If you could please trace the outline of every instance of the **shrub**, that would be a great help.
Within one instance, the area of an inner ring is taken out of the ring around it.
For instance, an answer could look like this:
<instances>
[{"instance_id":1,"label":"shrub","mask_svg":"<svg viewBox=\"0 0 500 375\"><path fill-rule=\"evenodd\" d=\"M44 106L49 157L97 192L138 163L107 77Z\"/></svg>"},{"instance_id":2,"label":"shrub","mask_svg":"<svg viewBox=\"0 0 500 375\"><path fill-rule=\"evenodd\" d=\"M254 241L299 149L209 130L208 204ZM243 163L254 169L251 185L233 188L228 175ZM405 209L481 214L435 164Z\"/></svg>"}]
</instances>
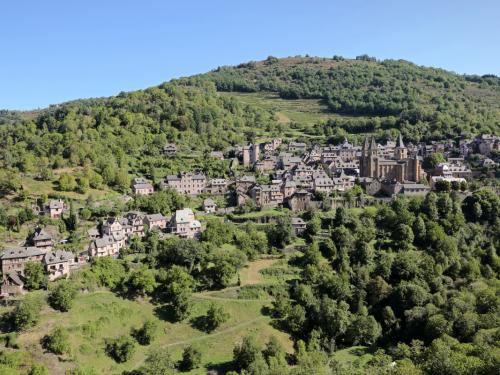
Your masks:
<instances>
[{"instance_id":1,"label":"shrub","mask_svg":"<svg viewBox=\"0 0 500 375\"><path fill-rule=\"evenodd\" d=\"M183 370L188 371L199 367L201 363L202 354L201 351L192 345L190 345L184 349L180 366Z\"/></svg>"},{"instance_id":2,"label":"shrub","mask_svg":"<svg viewBox=\"0 0 500 375\"><path fill-rule=\"evenodd\" d=\"M110 339L106 340L105 347L106 354L115 360L116 362L121 363L128 361L134 353L135 349L135 345L133 340L128 336L124 335L114 339Z\"/></svg>"},{"instance_id":3,"label":"shrub","mask_svg":"<svg viewBox=\"0 0 500 375\"><path fill-rule=\"evenodd\" d=\"M59 327L57 327L50 333L43 337L42 342L42 346L48 351L55 354L59 355L66 354L70 353L70 349L69 338L67 331Z\"/></svg>"},{"instance_id":4,"label":"shrub","mask_svg":"<svg viewBox=\"0 0 500 375\"><path fill-rule=\"evenodd\" d=\"M144 345L149 345L154 339L156 335L158 326L156 322L152 320L149 320L144 323L142 327L133 331L133 335L139 344Z\"/></svg>"},{"instance_id":5,"label":"shrub","mask_svg":"<svg viewBox=\"0 0 500 375\"><path fill-rule=\"evenodd\" d=\"M209 308L205 317L205 324L206 330L210 331L214 330L229 319L229 315L222 306L218 306L216 303L212 303Z\"/></svg>"}]
</instances>

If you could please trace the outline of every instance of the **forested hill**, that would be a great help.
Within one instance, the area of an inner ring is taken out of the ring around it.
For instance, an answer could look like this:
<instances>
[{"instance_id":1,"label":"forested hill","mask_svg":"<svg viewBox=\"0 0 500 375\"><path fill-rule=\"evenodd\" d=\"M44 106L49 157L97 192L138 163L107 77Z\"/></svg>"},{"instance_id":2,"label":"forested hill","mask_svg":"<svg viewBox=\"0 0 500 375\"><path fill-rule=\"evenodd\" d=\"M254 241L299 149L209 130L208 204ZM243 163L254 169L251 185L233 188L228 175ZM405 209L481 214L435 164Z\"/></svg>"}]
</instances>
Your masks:
<instances>
[{"instance_id":1,"label":"forested hill","mask_svg":"<svg viewBox=\"0 0 500 375\"><path fill-rule=\"evenodd\" d=\"M36 113L23 113L3 111L0 117L0 168L16 168L24 172L39 171L44 169L90 165L107 180L113 181L115 171L122 170L143 174L162 162L161 153L166 142L176 142L180 147L180 151L202 160L204 153L210 150L221 150L228 146L244 143L251 133L265 128L272 129L275 123L272 114L268 111L242 104L235 99L219 95L211 82L195 87L189 87L166 83L159 86L106 98L79 100L49 107ZM170 165L164 160L161 166L173 173L178 166ZM106 169L112 172L109 178L104 177Z\"/></svg>"},{"instance_id":2,"label":"forested hill","mask_svg":"<svg viewBox=\"0 0 500 375\"><path fill-rule=\"evenodd\" d=\"M232 67L221 67L209 73L179 80L188 84L195 84L201 80L208 79L216 83L218 91L239 92L276 92L283 99L322 99L330 111L341 116L337 125L342 126L349 117L358 117L359 132L374 131L386 128L400 128L406 137L412 139L433 139L463 135L468 136L482 132L500 133L500 78L493 75L460 75L440 69L422 67L403 60L386 60L382 61L363 55L355 59L303 57L296 57L280 59L272 57L260 62L251 62ZM356 133L356 123L350 122L349 130Z\"/></svg>"}]
</instances>

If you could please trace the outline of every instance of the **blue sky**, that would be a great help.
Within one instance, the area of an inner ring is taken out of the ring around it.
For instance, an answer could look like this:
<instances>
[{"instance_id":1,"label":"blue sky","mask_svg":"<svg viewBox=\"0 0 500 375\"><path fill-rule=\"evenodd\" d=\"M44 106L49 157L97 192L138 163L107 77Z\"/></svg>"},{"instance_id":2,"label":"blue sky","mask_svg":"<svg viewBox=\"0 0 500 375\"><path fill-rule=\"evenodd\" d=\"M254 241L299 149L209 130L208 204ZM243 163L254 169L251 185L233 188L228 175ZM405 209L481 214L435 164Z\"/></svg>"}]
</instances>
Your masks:
<instances>
[{"instance_id":1,"label":"blue sky","mask_svg":"<svg viewBox=\"0 0 500 375\"><path fill-rule=\"evenodd\" d=\"M113 95L119 92L148 87L173 78L207 71L219 66L263 59L270 55L281 57L304 54L330 57L336 54L351 57L365 53L381 58L403 58L422 65L441 67L461 73L500 74L500 1L496 0L346 0L342 1L302 0L268 0L264 1L212 0L155 1L151 0L78 0L11 0L0 3L0 109L33 109L73 99Z\"/></svg>"}]
</instances>

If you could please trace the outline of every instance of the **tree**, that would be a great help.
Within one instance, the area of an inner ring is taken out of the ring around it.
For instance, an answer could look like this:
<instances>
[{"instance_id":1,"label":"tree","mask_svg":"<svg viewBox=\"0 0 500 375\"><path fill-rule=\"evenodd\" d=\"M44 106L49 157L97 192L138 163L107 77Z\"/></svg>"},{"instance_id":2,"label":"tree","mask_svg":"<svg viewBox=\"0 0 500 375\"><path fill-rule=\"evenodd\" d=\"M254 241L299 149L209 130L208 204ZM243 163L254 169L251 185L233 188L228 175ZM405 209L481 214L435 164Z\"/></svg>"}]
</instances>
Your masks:
<instances>
[{"instance_id":1,"label":"tree","mask_svg":"<svg viewBox=\"0 0 500 375\"><path fill-rule=\"evenodd\" d=\"M84 177L81 177L78 182L78 192L82 194L84 194L88 191L90 187L90 183L88 178Z\"/></svg>"},{"instance_id":2,"label":"tree","mask_svg":"<svg viewBox=\"0 0 500 375\"><path fill-rule=\"evenodd\" d=\"M238 369L247 369L251 363L255 361L257 357L261 355L261 348L255 336L251 335L246 335L248 336L244 336L242 342L234 347L233 352L233 356L235 364Z\"/></svg>"},{"instance_id":3,"label":"tree","mask_svg":"<svg viewBox=\"0 0 500 375\"><path fill-rule=\"evenodd\" d=\"M24 272L25 280L25 284L24 282L25 287L29 290L36 290L46 288L48 280L42 263L38 262L30 262L32 261L26 263Z\"/></svg>"},{"instance_id":4,"label":"tree","mask_svg":"<svg viewBox=\"0 0 500 375\"><path fill-rule=\"evenodd\" d=\"M123 335L119 337L114 339L107 339L105 343L105 348L106 354L112 358L119 363L127 362L131 358L134 353L135 349L135 345L133 340L128 336Z\"/></svg>"},{"instance_id":5,"label":"tree","mask_svg":"<svg viewBox=\"0 0 500 375\"><path fill-rule=\"evenodd\" d=\"M75 177L71 175L67 174L62 174L58 180L59 188L62 191L73 191L78 187Z\"/></svg>"},{"instance_id":6,"label":"tree","mask_svg":"<svg viewBox=\"0 0 500 375\"><path fill-rule=\"evenodd\" d=\"M66 280L60 280L52 290L49 295L48 299L49 303L54 309L66 312L70 310L73 304L74 299L77 295L77 291L75 286L72 281Z\"/></svg>"},{"instance_id":7,"label":"tree","mask_svg":"<svg viewBox=\"0 0 500 375\"><path fill-rule=\"evenodd\" d=\"M13 321L14 327L17 331L22 331L26 329L30 328L36 325L40 318L40 313L42 306L42 300L38 296L28 295L12 312Z\"/></svg>"},{"instance_id":8,"label":"tree","mask_svg":"<svg viewBox=\"0 0 500 375\"><path fill-rule=\"evenodd\" d=\"M150 269L143 265L138 269L129 274L127 278L123 281L122 288L124 293L133 296L144 296L150 294L155 290L156 284L154 271Z\"/></svg>"},{"instance_id":9,"label":"tree","mask_svg":"<svg viewBox=\"0 0 500 375\"><path fill-rule=\"evenodd\" d=\"M369 315L357 315L353 320L348 328L346 332L347 340L354 345L370 345L374 344L381 334L382 330L380 325L373 316Z\"/></svg>"},{"instance_id":10,"label":"tree","mask_svg":"<svg viewBox=\"0 0 500 375\"><path fill-rule=\"evenodd\" d=\"M151 349L148 353L145 361L145 365L139 369L138 373L142 375L172 375L176 373L175 366L175 362L172 360L170 352L166 349L158 347Z\"/></svg>"},{"instance_id":11,"label":"tree","mask_svg":"<svg viewBox=\"0 0 500 375\"><path fill-rule=\"evenodd\" d=\"M116 173L114 182L116 186L121 192L125 192L128 190L130 183L130 178L128 174L125 169L121 169Z\"/></svg>"},{"instance_id":12,"label":"tree","mask_svg":"<svg viewBox=\"0 0 500 375\"><path fill-rule=\"evenodd\" d=\"M48 334L43 337L42 342L42 346L48 351L58 355L69 354L70 352L69 336L66 330L59 327L56 327Z\"/></svg>"},{"instance_id":13,"label":"tree","mask_svg":"<svg viewBox=\"0 0 500 375\"><path fill-rule=\"evenodd\" d=\"M439 163L442 163L446 161L445 156L441 153L437 152L425 157L422 164L422 167L427 170L431 170L436 168Z\"/></svg>"},{"instance_id":14,"label":"tree","mask_svg":"<svg viewBox=\"0 0 500 375\"><path fill-rule=\"evenodd\" d=\"M294 237L294 233L293 229L291 225L291 218L288 216L278 217L276 224L271 231L270 236L270 240L273 245L279 248L283 248L291 242L293 237Z\"/></svg>"},{"instance_id":15,"label":"tree","mask_svg":"<svg viewBox=\"0 0 500 375\"><path fill-rule=\"evenodd\" d=\"M263 352L263 355L269 365L270 365L273 358L277 361L281 363L286 363L286 352L285 350L279 341L275 336L271 336Z\"/></svg>"},{"instance_id":16,"label":"tree","mask_svg":"<svg viewBox=\"0 0 500 375\"><path fill-rule=\"evenodd\" d=\"M149 345L154 339L157 333L158 325L155 321L151 320L147 320L142 326L142 327L138 329L133 331L133 335L137 341L141 345Z\"/></svg>"},{"instance_id":17,"label":"tree","mask_svg":"<svg viewBox=\"0 0 500 375\"><path fill-rule=\"evenodd\" d=\"M202 355L201 351L197 347L190 345L184 349L180 366L184 371L189 371L199 367L201 363Z\"/></svg>"},{"instance_id":18,"label":"tree","mask_svg":"<svg viewBox=\"0 0 500 375\"><path fill-rule=\"evenodd\" d=\"M226 322L229 318L229 314L225 310L223 306L220 306L214 303L213 302L210 306L204 319L205 327L207 331L212 331L219 327L222 324Z\"/></svg>"},{"instance_id":19,"label":"tree","mask_svg":"<svg viewBox=\"0 0 500 375\"><path fill-rule=\"evenodd\" d=\"M168 271L160 272L158 276L159 282L158 281L159 296L164 300L169 302L173 309L174 317L178 320L182 320L189 316L190 298L194 284L194 279L183 267L177 266L172 266Z\"/></svg>"}]
</instances>

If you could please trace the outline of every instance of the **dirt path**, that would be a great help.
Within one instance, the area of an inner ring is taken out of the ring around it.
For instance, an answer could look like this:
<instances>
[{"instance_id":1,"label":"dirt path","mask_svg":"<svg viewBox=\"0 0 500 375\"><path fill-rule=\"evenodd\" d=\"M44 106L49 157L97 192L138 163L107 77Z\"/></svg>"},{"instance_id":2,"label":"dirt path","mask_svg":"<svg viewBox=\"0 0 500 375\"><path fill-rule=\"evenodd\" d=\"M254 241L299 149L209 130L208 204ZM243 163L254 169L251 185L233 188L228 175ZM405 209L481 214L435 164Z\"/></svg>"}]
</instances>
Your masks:
<instances>
[{"instance_id":1,"label":"dirt path","mask_svg":"<svg viewBox=\"0 0 500 375\"><path fill-rule=\"evenodd\" d=\"M190 343L223 335L229 332L235 331L241 328L251 325L256 322L262 320L266 318L265 316L259 316L259 317L249 320L240 323L235 325L213 333L201 336L194 337L190 339L174 342L162 346L165 347L170 347L180 345L188 344Z\"/></svg>"}]
</instances>

